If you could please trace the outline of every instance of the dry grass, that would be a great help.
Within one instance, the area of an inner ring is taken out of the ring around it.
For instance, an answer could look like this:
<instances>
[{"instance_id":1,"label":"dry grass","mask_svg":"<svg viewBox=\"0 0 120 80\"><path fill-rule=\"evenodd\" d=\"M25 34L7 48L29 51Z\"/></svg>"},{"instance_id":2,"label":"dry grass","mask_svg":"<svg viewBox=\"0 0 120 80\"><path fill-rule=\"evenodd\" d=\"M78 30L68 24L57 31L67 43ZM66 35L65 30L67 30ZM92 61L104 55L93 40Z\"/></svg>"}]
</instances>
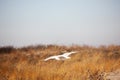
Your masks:
<instances>
[{"instance_id":1,"label":"dry grass","mask_svg":"<svg viewBox=\"0 0 120 80\"><path fill-rule=\"evenodd\" d=\"M38 46L32 46L16 49L9 47L4 48L6 47L0 49L0 80L105 80L106 73L105 75L105 73L116 70L116 69L120 69L120 46L114 46L114 45L106 47L107 46L102 46L98 48L86 46L77 46L79 45L67 46L49 45L40 45ZM78 53L73 55L71 55L71 59L68 59L63 61L59 61L51 60L46 62L42 61L47 57L53 55L61 54L62 52L63 51L78 51Z\"/></svg>"}]
</instances>

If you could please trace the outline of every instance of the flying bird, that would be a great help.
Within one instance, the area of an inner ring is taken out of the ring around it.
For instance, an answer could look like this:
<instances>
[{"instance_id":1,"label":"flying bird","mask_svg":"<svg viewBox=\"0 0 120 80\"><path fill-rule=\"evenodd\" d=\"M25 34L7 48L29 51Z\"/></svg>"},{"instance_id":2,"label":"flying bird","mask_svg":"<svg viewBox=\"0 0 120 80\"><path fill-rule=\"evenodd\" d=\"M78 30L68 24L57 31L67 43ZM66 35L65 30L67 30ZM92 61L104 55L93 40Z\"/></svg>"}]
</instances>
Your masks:
<instances>
[{"instance_id":1,"label":"flying bird","mask_svg":"<svg viewBox=\"0 0 120 80\"><path fill-rule=\"evenodd\" d=\"M77 52L67 52L61 55L53 56L52 56L45 59L43 60L46 61L47 61L51 59L59 60L63 60L71 58L68 56Z\"/></svg>"}]
</instances>

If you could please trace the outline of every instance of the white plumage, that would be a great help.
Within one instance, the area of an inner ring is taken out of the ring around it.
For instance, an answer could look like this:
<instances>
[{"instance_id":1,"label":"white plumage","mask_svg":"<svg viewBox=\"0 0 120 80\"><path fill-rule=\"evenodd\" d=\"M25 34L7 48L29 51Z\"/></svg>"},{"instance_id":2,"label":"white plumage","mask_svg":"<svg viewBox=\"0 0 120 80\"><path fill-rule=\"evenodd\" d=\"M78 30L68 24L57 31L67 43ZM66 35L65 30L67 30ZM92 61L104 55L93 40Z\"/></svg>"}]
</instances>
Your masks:
<instances>
[{"instance_id":1,"label":"white plumage","mask_svg":"<svg viewBox=\"0 0 120 80\"><path fill-rule=\"evenodd\" d=\"M75 52L67 52L61 55L53 56L52 56L45 59L43 60L46 61L47 61L51 59L60 60L61 60L61 58L69 59L70 57L68 56L74 53L77 53Z\"/></svg>"}]
</instances>

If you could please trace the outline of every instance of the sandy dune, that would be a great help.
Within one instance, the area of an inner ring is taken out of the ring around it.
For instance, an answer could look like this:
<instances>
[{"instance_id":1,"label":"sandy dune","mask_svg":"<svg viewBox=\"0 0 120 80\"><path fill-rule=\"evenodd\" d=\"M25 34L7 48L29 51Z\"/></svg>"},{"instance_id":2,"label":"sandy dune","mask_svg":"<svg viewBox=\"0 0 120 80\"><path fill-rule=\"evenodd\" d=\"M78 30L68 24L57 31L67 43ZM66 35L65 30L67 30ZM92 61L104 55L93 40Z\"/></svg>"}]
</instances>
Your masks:
<instances>
[{"instance_id":1,"label":"sandy dune","mask_svg":"<svg viewBox=\"0 0 120 80\"><path fill-rule=\"evenodd\" d=\"M108 73L106 77L107 80L120 80L120 69L118 70L117 70L113 72Z\"/></svg>"}]
</instances>

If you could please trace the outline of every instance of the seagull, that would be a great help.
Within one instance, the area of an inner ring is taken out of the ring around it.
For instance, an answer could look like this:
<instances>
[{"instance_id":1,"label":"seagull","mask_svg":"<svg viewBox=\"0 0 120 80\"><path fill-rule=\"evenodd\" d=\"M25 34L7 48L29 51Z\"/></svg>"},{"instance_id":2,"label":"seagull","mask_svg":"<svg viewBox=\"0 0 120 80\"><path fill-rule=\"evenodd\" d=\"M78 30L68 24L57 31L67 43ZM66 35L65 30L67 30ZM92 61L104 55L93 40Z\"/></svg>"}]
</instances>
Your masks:
<instances>
[{"instance_id":1,"label":"seagull","mask_svg":"<svg viewBox=\"0 0 120 80\"><path fill-rule=\"evenodd\" d=\"M77 52L67 52L63 54L62 55L52 56L45 59L43 60L46 61L47 61L51 59L60 60L61 60L70 59L69 55L76 53ZM63 59L64 57L66 59ZM61 59L61 58L62 58L62 59Z\"/></svg>"}]
</instances>

